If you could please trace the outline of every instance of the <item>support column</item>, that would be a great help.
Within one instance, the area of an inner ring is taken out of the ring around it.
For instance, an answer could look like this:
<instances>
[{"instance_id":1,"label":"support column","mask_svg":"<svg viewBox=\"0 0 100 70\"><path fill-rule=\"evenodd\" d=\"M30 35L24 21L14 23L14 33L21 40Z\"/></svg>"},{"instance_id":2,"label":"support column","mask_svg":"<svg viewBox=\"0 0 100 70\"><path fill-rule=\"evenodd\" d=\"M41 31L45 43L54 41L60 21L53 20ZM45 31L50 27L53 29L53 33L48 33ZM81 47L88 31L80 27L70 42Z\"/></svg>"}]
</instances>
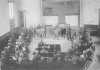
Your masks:
<instances>
[{"instance_id":1,"label":"support column","mask_svg":"<svg viewBox=\"0 0 100 70\"><path fill-rule=\"evenodd\" d=\"M98 17L99 29L100 27L100 9L98 9L98 15L99 13Z\"/></svg>"},{"instance_id":2,"label":"support column","mask_svg":"<svg viewBox=\"0 0 100 70\"><path fill-rule=\"evenodd\" d=\"M86 0L80 0L80 27L84 27L84 7L83 9L84 1Z\"/></svg>"},{"instance_id":3,"label":"support column","mask_svg":"<svg viewBox=\"0 0 100 70\"><path fill-rule=\"evenodd\" d=\"M9 21L10 26L10 30L13 30L15 28L14 15L14 0L8 0L9 8L9 17L10 23Z\"/></svg>"},{"instance_id":4,"label":"support column","mask_svg":"<svg viewBox=\"0 0 100 70\"><path fill-rule=\"evenodd\" d=\"M18 11L18 27L24 27L25 25L25 20L24 11Z\"/></svg>"}]
</instances>

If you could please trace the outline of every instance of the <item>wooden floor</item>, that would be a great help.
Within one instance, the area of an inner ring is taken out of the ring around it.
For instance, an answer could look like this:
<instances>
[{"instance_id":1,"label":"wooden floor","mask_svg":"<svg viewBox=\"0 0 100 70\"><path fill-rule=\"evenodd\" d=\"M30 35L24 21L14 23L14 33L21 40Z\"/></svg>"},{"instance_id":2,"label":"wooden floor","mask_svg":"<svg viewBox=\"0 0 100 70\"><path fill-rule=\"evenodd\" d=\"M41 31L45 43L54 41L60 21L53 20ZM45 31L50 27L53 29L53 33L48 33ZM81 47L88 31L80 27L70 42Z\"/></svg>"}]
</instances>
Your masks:
<instances>
[{"instance_id":1,"label":"wooden floor","mask_svg":"<svg viewBox=\"0 0 100 70\"><path fill-rule=\"evenodd\" d=\"M53 63L46 64L40 63L29 65L22 65L24 66L20 65L4 65L2 68L2 70L79 70L83 67L84 63L70 64L71 63L67 64L69 63L56 62L51 62Z\"/></svg>"}]
</instances>

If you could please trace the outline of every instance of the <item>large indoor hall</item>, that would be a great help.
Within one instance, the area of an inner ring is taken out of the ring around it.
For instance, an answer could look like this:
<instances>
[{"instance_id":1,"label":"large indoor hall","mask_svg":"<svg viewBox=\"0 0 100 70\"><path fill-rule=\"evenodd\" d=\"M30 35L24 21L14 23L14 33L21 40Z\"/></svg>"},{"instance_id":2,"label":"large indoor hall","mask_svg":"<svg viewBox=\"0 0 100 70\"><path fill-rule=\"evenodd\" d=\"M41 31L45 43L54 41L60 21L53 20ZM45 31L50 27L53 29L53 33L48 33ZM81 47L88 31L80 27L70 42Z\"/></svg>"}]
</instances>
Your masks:
<instances>
[{"instance_id":1,"label":"large indoor hall","mask_svg":"<svg viewBox=\"0 0 100 70\"><path fill-rule=\"evenodd\" d=\"M100 70L100 0L0 0L0 70Z\"/></svg>"}]
</instances>

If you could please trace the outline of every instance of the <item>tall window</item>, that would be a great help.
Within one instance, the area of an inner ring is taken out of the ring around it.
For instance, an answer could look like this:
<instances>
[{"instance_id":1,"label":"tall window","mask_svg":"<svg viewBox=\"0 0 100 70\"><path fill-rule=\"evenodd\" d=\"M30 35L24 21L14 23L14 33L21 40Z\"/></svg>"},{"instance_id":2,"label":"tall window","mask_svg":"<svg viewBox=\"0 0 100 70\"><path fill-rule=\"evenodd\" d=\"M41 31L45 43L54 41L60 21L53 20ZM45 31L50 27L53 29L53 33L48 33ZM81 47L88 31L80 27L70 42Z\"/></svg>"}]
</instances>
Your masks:
<instances>
[{"instance_id":1,"label":"tall window","mask_svg":"<svg viewBox=\"0 0 100 70\"><path fill-rule=\"evenodd\" d=\"M72 26L78 26L78 16L76 15L71 15L73 16L68 16L64 17L66 18L65 22L66 20L66 23L71 25Z\"/></svg>"},{"instance_id":2,"label":"tall window","mask_svg":"<svg viewBox=\"0 0 100 70\"><path fill-rule=\"evenodd\" d=\"M44 18L44 23L48 25L53 25L54 26L58 24L58 16L43 16Z\"/></svg>"}]
</instances>

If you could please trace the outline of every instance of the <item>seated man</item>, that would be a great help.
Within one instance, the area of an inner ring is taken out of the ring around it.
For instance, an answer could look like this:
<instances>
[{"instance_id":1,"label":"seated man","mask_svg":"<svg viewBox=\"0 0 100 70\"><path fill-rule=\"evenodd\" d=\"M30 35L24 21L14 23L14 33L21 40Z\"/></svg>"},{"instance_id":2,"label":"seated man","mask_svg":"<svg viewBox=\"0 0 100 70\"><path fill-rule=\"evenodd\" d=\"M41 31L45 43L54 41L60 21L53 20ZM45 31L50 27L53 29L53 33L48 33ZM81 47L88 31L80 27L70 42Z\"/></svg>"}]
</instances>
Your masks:
<instances>
[{"instance_id":1,"label":"seated man","mask_svg":"<svg viewBox=\"0 0 100 70\"><path fill-rule=\"evenodd\" d=\"M59 33L62 37L65 37L66 35L66 29L64 28L62 28Z\"/></svg>"}]
</instances>

